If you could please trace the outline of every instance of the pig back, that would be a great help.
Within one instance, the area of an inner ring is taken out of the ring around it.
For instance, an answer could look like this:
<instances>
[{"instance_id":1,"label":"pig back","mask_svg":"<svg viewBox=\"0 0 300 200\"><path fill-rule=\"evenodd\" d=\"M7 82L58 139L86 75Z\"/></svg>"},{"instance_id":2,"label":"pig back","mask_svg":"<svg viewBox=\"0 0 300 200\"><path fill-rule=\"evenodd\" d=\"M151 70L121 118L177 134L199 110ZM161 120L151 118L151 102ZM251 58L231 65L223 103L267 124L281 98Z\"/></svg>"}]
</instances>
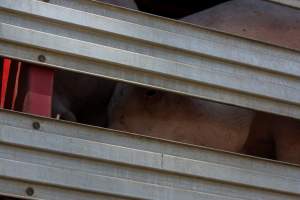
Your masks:
<instances>
[{"instance_id":1,"label":"pig back","mask_svg":"<svg viewBox=\"0 0 300 200\"><path fill-rule=\"evenodd\" d=\"M109 105L109 127L115 129L131 132L139 133L145 135L192 144L206 146L230 151L239 152L242 148L247 138L250 126L254 113L250 110L217 103L171 93L144 88L140 88L120 83L117 86Z\"/></svg>"}]
</instances>

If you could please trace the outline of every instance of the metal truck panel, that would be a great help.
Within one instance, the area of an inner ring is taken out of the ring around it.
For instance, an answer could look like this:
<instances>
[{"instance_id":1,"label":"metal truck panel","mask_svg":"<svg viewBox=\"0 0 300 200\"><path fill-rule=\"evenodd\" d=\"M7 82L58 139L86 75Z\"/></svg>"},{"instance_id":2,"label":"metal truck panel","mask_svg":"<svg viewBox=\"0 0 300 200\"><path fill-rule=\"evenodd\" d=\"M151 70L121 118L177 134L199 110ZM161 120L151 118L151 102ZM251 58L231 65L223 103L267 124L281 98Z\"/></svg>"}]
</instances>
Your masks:
<instances>
[{"instance_id":1,"label":"metal truck panel","mask_svg":"<svg viewBox=\"0 0 300 200\"><path fill-rule=\"evenodd\" d=\"M20 195L26 198L26 188L30 187L34 188L34 198L61 199L65 194L68 198L81 199L88 199L109 197L119 199L135 198L140 199L218 199L298 199L300 195L300 170L298 166L220 151L183 144L99 128L26 115L2 110L0 114L0 185L9 184L10 188L0 186L0 193L9 193L13 195ZM40 128L35 130L32 126L33 122L40 123Z\"/></svg>"},{"instance_id":2,"label":"metal truck panel","mask_svg":"<svg viewBox=\"0 0 300 200\"><path fill-rule=\"evenodd\" d=\"M299 9L300 7L300 1L298 0L267 0L269 1L277 3L288 6Z\"/></svg>"},{"instance_id":3,"label":"metal truck panel","mask_svg":"<svg viewBox=\"0 0 300 200\"><path fill-rule=\"evenodd\" d=\"M299 52L233 36L223 33L209 30L176 21L144 14L136 11L131 11L100 3L85 1L58 1L64 6L32 0L17 1L2 0L0 5L1 25L0 37L1 55L39 63L37 59L40 54L44 55L47 59L42 63L54 67L102 76L149 86L221 102L274 113L296 118L300 118L300 97L299 93L300 61ZM133 17L143 16L138 22L134 21ZM82 5L81 11L76 9L78 5ZM107 11L105 16L102 15L103 9ZM90 13L82 11L91 10Z\"/></svg>"},{"instance_id":4,"label":"metal truck panel","mask_svg":"<svg viewBox=\"0 0 300 200\"><path fill-rule=\"evenodd\" d=\"M72 0L42 2L33 0L0 0L0 55L6 56L47 66L130 82L244 107L275 113L300 119L300 61L299 52L293 50L241 38L184 23L92 1ZM300 166L184 144L101 128L76 124L3 110L0 111L0 194L35 199L139 199L172 200L178 199L233 200L282 199L295 200L300 198ZM39 58L42 54L43 63Z\"/></svg>"}]
</instances>

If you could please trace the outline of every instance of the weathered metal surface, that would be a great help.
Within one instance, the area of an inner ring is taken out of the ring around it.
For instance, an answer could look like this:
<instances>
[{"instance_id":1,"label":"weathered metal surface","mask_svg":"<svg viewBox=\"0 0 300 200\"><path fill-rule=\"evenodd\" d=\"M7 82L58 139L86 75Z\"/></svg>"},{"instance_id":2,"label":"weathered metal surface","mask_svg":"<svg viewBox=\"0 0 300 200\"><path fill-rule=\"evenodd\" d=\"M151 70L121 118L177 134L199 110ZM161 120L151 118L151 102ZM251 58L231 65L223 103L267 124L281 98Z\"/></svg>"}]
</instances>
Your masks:
<instances>
[{"instance_id":1,"label":"weathered metal surface","mask_svg":"<svg viewBox=\"0 0 300 200\"><path fill-rule=\"evenodd\" d=\"M49 66L132 82L232 104L294 117L300 119L300 98L299 93L300 61L298 52L251 41L173 21L90 1L50 1L73 9L30 0L0 0L0 54ZM68 123L0 110L0 193L27 198L48 199L151 199L173 200L180 199L230 200L245 199L249 200L264 199L278 200L282 199L295 200L300 198L300 170L299 166L218 151L103 129ZM40 63L39 55L47 55L46 62ZM28 188L35 189L28 193Z\"/></svg>"},{"instance_id":2,"label":"weathered metal surface","mask_svg":"<svg viewBox=\"0 0 300 200\"><path fill-rule=\"evenodd\" d=\"M277 3L288 6L296 8L298 8L299 10L300 6L300 1L298 0L267 0L269 1Z\"/></svg>"},{"instance_id":3,"label":"weathered metal surface","mask_svg":"<svg viewBox=\"0 0 300 200\"><path fill-rule=\"evenodd\" d=\"M299 94L300 59L299 52L247 40L158 17L143 14L99 3L86 1L49 1L73 8L72 9L33 0L15 1L1 0L0 54L5 55L32 62L38 62L37 57L42 53L47 56L47 60L44 64L60 68L94 74L150 86L231 104L279 114L296 118L300 118L300 98ZM75 9L80 9L91 13L79 11Z\"/></svg>"},{"instance_id":4,"label":"weathered metal surface","mask_svg":"<svg viewBox=\"0 0 300 200\"><path fill-rule=\"evenodd\" d=\"M0 187L0 193L7 193L26 197L25 189L31 186L34 190L33 198L50 199L104 199L109 197L113 199L126 199L130 198L145 199L223 199L229 200L246 199L250 200L263 199L288 199L295 200L300 198L300 168L296 166L224 152L201 148L114 131L68 123L1 110L0 115L0 185L9 185L9 187ZM37 130L32 128L32 122L39 122L41 127Z\"/></svg>"}]
</instances>

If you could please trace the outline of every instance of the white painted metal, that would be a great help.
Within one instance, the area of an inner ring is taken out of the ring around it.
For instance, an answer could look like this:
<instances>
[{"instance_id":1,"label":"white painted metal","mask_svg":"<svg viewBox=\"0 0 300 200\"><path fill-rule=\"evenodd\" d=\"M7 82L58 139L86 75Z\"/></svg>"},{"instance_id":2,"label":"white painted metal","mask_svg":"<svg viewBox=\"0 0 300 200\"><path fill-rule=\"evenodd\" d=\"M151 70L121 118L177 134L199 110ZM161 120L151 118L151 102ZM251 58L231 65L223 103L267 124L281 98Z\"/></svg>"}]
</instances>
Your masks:
<instances>
[{"instance_id":1,"label":"white painted metal","mask_svg":"<svg viewBox=\"0 0 300 200\"><path fill-rule=\"evenodd\" d=\"M0 55L12 57L36 63L38 55L43 54L47 57L44 65L126 81L246 107L294 117L300 119L300 53L290 50L236 37L171 20L87 0L52 0L48 3L31 0L0 0ZM182 144L125 133L15 113L1 110L0 115L0 194L36 199L67 200L109 199L113 200L130 199L180 200L184 199L227 200L261 200L295 200L300 198L300 170L298 166ZM41 124L40 130L32 130L32 124L35 120ZM25 192L27 187L35 188L31 198Z\"/></svg>"},{"instance_id":2,"label":"white painted metal","mask_svg":"<svg viewBox=\"0 0 300 200\"><path fill-rule=\"evenodd\" d=\"M38 55L43 54L47 57L45 65L107 77L200 97L226 103L288 116L300 119L300 53L295 51L256 42L205 29L187 24L145 14L91 1L73 0L56 1L52 0L48 3L31 0L0 0L0 54L36 63Z\"/></svg>"},{"instance_id":3,"label":"white painted metal","mask_svg":"<svg viewBox=\"0 0 300 200\"><path fill-rule=\"evenodd\" d=\"M293 7L299 9L300 7L300 0L267 0L269 1L277 3L288 6Z\"/></svg>"},{"instance_id":4,"label":"white painted metal","mask_svg":"<svg viewBox=\"0 0 300 200\"><path fill-rule=\"evenodd\" d=\"M300 167L291 165L213 150L206 148L200 148L192 146L99 128L85 126L5 111L1 110L0 115L0 186L9 185L9 187L0 187L0 193L4 193L26 197L25 191L28 186L34 188L34 198L47 199L125 199L131 198L144 199L160 199L165 200L172 199L215 199L234 200L243 199L247 200L268 199L277 200L282 199L295 200L300 198ZM40 122L40 130L32 130L32 122Z\"/></svg>"}]
</instances>

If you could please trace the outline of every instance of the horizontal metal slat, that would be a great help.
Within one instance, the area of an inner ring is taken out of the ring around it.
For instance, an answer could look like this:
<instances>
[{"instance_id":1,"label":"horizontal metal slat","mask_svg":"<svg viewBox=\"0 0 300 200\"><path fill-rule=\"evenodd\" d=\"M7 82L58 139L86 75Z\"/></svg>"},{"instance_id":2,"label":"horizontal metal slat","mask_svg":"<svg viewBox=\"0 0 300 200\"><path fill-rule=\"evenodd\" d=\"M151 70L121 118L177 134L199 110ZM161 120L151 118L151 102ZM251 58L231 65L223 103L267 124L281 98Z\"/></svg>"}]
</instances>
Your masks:
<instances>
[{"instance_id":1,"label":"horizontal metal slat","mask_svg":"<svg viewBox=\"0 0 300 200\"><path fill-rule=\"evenodd\" d=\"M60 121L31 116L26 114L20 114L13 112L1 110L0 115L0 123L2 126L15 127L17 130L24 129L24 132L32 130L32 123L36 121L41 124L41 130L36 132L37 135L43 132L60 136L64 136L68 138L78 138L84 141L93 141L93 142L109 144L116 146L122 146L131 149L137 149L143 151L160 153L193 159L213 163L252 170L258 170L264 173L270 173L274 170L276 175L279 175L285 177L293 177L300 178L300 174L298 172L298 168L293 168L289 166L288 171L285 165L278 165L275 163L270 161L266 162L264 160L254 159L248 156L243 156L226 152L212 150L208 148L200 148L189 145L177 143L134 134L125 133L102 128L97 128L79 124L60 122ZM254 167L253 160L255 160L255 165Z\"/></svg>"},{"instance_id":2,"label":"horizontal metal slat","mask_svg":"<svg viewBox=\"0 0 300 200\"><path fill-rule=\"evenodd\" d=\"M277 3L288 6L293 7L299 9L300 9L300 1L298 0L267 0L269 1Z\"/></svg>"},{"instance_id":3,"label":"horizontal metal slat","mask_svg":"<svg viewBox=\"0 0 300 200\"><path fill-rule=\"evenodd\" d=\"M298 70L299 60L299 53L292 51L262 44L218 33L211 32L215 39L209 38L203 41L196 37L159 29L116 19L92 14L58 6L35 1L27 1L18 7L13 1L9 1L2 5L2 30L1 54L32 61L36 61L37 54L27 52L47 50L46 57L50 53L58 53L53 60L47 59L46 63L58 67L64 67L71 70L80 70L85 72L148 85L217 101L298 118L300 114L299 104L300 100L299 91L300 86ZM64 57L64 63L59 63L58 59L62 54L66 57L74 56L80 59L99 63L97 69L91 66L80 69L79 63L68 63ZM117 39L109 38L105 41L100 41L100 31L107 34L118 35ZM49 28L41 28L37 21L46 19L53 20L53 24L47 24ZM14 45L24 45L24 52L11 50ZM196 48L206 48L201 50L183 46L190 42ZM103 61L117 65L110 70ZM233 54L236 58L229 55L219 56L220 52ZM73 17L59 17L61 12ZM57 20L64 24L59 27L54 24ZM139 52L138 45L143 46L143 52ZM126 44L134 46L127 50ZM101 69L99 65L103 65L107 72ZM207 37L207 31L204 31L203 37ZM40 12L47 7L47 12ZM21 22L23 18L30 21ZM177 23L184 27L189 25ZM119 35L127 38L120 39ZM74 25L82 27L76 29ZM198 28L200 36L202 30ZM117 49L118 43L122 45ZM97 31L93 36L92 31ZM154 45L146 47L150 43ZM28 55L24 55L26 51Z\"/></svg>"},{"instance_id":4,"label":"horizontal metal slat","mask_svg":"<svg viewBox=\"0 0 300 200\"><path fill-rule=\"evenodd\" d=\"M46 64L55 67L123 80L232 104L294 117L300 118L299 99L299 53L242 39L176 22L135 12L88 2L77 9L90 9L88 5L99 5L92 10L102 9L108 13L114 10L116 16L103 17L34 1L0 1L0 23L0 54L36 63L38 55L46 54ZM5 111L0 111L0 192L26 197L24 192L27 186L35 187L36 192L33 198L50 199L125 199L131 198L148 199L245 199L249 200L264 199L278 200L283 199L294 200L299 199L299 167L270 161L159 140L107 130L13 113ZM53 1L49 3L61 3L71 7L86 2L79 0ZM41 122L41 131L32 131L31 125L33 121ZM73 19L57 16L58 10L69 14ZM79 47L93 48L97 52L87 51ZM53 38L58 43L52 46L48 45ZM90 23L89 19L98 19L97 23ZM42 37L29 38L33 33ZM140 14L141 19L132 19ZM68 51L78 47L79 51ZM136 25L133 20L141 20ZM105 34L110 35L100 41ZM190 39L192 44L184 43ZM193 33L184 32L185 28ZM245 81L239 85L240 79ZM98 51L101 46L102 54Z\"/></svg>"},{"instance_id":5,"label":"horizontal metal slat","mask_svg":"<svg viewBox=\"0 0 300 200\"><path fill-rule=\"evenodd\" d=\"M246 170L239 168L205 162L182 158L165 154L154 153L120 147L112 145L104 144L67 137L62 136L58 136L51 134L47 134L35 131L36 132L29 131L22 129L5 126L0 126L0 142L29 147L34 148L43 149L47 151L55 151L73 156L81 156L88 157L92 159L101 159L108 160L111 162L117 162L145 167L169 171L203 177L210 179L215 179L221 181L225 181L265 188L274 189L281 191L290 192L294 193L300 190L300 181L296 179L269 174L260 173L253 170ZM286 182L294 182L294 184L287 185Z\"/></svg>"},{"instance_id":6,"label":"horizontal metal slat","mask_svg":"<svg viewBox=\"0 0 300 200\"><path fill-rule=\"evenodd\" d=\"M35 131L25 130L23 129L0 125L0 141L11 144L25 146L35 148L46 149L47 151L51 151L69 154L72 156L83 156L88 157L92 159L100 159L129 164L153 168L161 168L162 156L161 154L152 152L148 152L139 150L126 148L114 145L105 144L91 141L87 141L80 139L62 136L56 136L52 134L48 134Z\"/></svg>"},{"instance_id":7,"label":"horizontal metal slat","mask_svg":"<svg viewBox=\"0 0 300 200\"><path fill-rule=\"evenodd\" d=\"M178 199L202 199L255 199L259 198L272 199L297 199L299 195L299 167L222 152L159 140L103 129L62 122L4 111L0 115L0 177L34 183L50 184L54 187L60 187L68 189L79 189L85 192L108 193L112 195L140 198L145 197L149 199L174 199L178 194ZM122 191L117 192L114 188L98 187L99 182L120 186L130 179L130 185ZM35 121L41 123L41 130L32 130L31 124ZM129 154L135 159L124 159L124 154ZM136 185L151 191L156 194L147 193ZM252 196L254 191L256 195Z\"/></svg>"},{"instance_id":8,"label":"horizontal metal slat","mask_svg":"<svg viewBox=\"0 0 300 200\"><path fill-rule=\"evenodd\" d=\"M81 56L90 59L95 59L101 61L113 63L135 69L144 70L150 73L157 73L162 75L160 76L172 76L176 78L185 79L192 81L198 81L209 85L213 85L230 89L239 90L242 92L252 92L255 94L268 97L273 97L283 101L288 101L296 104L300 104L300 93L297 93L300 88L300 84L296 84L292 87L270 82L265 82L254 79L248 79L245 77L238 77L228 73L220 73L203 69L200 72L199 68L189 65L173 62L166 60L120 50L104 46L96 45L67 38L42 33L5 24L1 24L1 28L2 32L0 34L3 39L16 42L25 45L29 45L53 51L61 52L65 52L72 55ZM51 41L51 43L45 42L39 42L42 41Z\"/></svg>"},{"instance_id":9,"label":"horizontal metal slat","mask_svg":"<svg viewBox=\"0 0 300 200\"><path fill-rule=\"evenodd\" d=\"M299 53L266 45L257 45L256 49L252 49L246 46L252 40L232 40L230 45L226 40L229 35L223 35L223 43L194 37L188 37L184 35L162 30L114 19L82 12L58 6L51 5L33 0L25 0L16 4L16 0L3 0L1 7L5 9L10 9L21 13L25 13L60 21L78 25L84 28L90 28L107 32L107 33L120 35L153 43L167 46L197 53L200 53L215 57L263 68L293 75L294 76L300 76L299 63L300 59L295 56L300 54Z\"/></svg>"},{"instance_id":10,"label":"horizontal metal slat","mask_svg":"<svg viewBox=\"0 0 300 200\"><path fill-rule=\"evenodd\" d=\"M77 190L73 190L69 188L61 188L49 185L45 185L36 183L17 180L7 179L0 177L0 194L4 196L14 197L18 198L31 199L56 200L91 200L95 199L104 200L130 200L130 198L121 197L117 197L113 195L85 192ZM34 191L33 197L27 195L26 190L33 187Z\"/></svg>"},{"instance_id":11,"label":"horizontal metal slat","mask_svg":"<svg viewBox=\"0 0 300 200\"><path fill-rule=\"evenodd\" d=\"M233 198L219 197L209 197L209 195L202 197L201 195L191 191L177 190L173 188L169 188L137 182L110 177L90 174L64 169L55 168L19 162L0 159L1 167L1 176L8 178L19 179L25 181L30 181L45 184L55 185L59 187L63 187L92 192L112 194L118 196L123 196L131 198L148 199L161 199L165 200L170 199L203 199L209 199L213 200L222 199L231 199Z\"/></svg>"},{"instance_id":12,"label":"horizontal metal slat","mask_svg":"<svg viewBox=\"0 0 300 200\"><path fill-rule=\"evenodd\" d=\"M90 160L83 158L65 156L58 154L53 154L39 150L30 149L19 147L0 144L0 148L1 158L8 160L14 160L27 163L34 164L41 166L49 166L57 168L71 170L74 172L79 172L109 177L113 177L138 182L146 183L152 185L159 185L169 188L178 188L186 191L190 190L202 194L204 198L211 195L214 196L222 196L235 199L240 199L255 200L258 198L277 200L285 199L292 200L297 200L297 195L279 193L275 191L261 190L245 186L233 185L227 183L215 181L211 181L199 178L193 178L193 176L179 176L165 172L163 173L134 166L127 167L118 163L102 162L98 160ZM41 198L53 191L56 196L66 192L69 195L77 192L74 189L66 187L58 187L57 185L53 185L33 183L32 181L26 181L26 184L21 192L23 193L27 187L34 187L36 197L44 199L53 199L53 197ZM90 196L104 196L97 193L92 193L87 190L83 190L81 195L76 198L82 199ZM5 192L11 194L17 194L13 191L8 192L8 188L0 188L0 193ZM17 179L14 184L18 185L24 181ZM0 186L6 181L0 178ZM11 177L6 179L7 180L13 181ZM40 188L46 185L46 189Z\"/></svg>"}]
</instances>

